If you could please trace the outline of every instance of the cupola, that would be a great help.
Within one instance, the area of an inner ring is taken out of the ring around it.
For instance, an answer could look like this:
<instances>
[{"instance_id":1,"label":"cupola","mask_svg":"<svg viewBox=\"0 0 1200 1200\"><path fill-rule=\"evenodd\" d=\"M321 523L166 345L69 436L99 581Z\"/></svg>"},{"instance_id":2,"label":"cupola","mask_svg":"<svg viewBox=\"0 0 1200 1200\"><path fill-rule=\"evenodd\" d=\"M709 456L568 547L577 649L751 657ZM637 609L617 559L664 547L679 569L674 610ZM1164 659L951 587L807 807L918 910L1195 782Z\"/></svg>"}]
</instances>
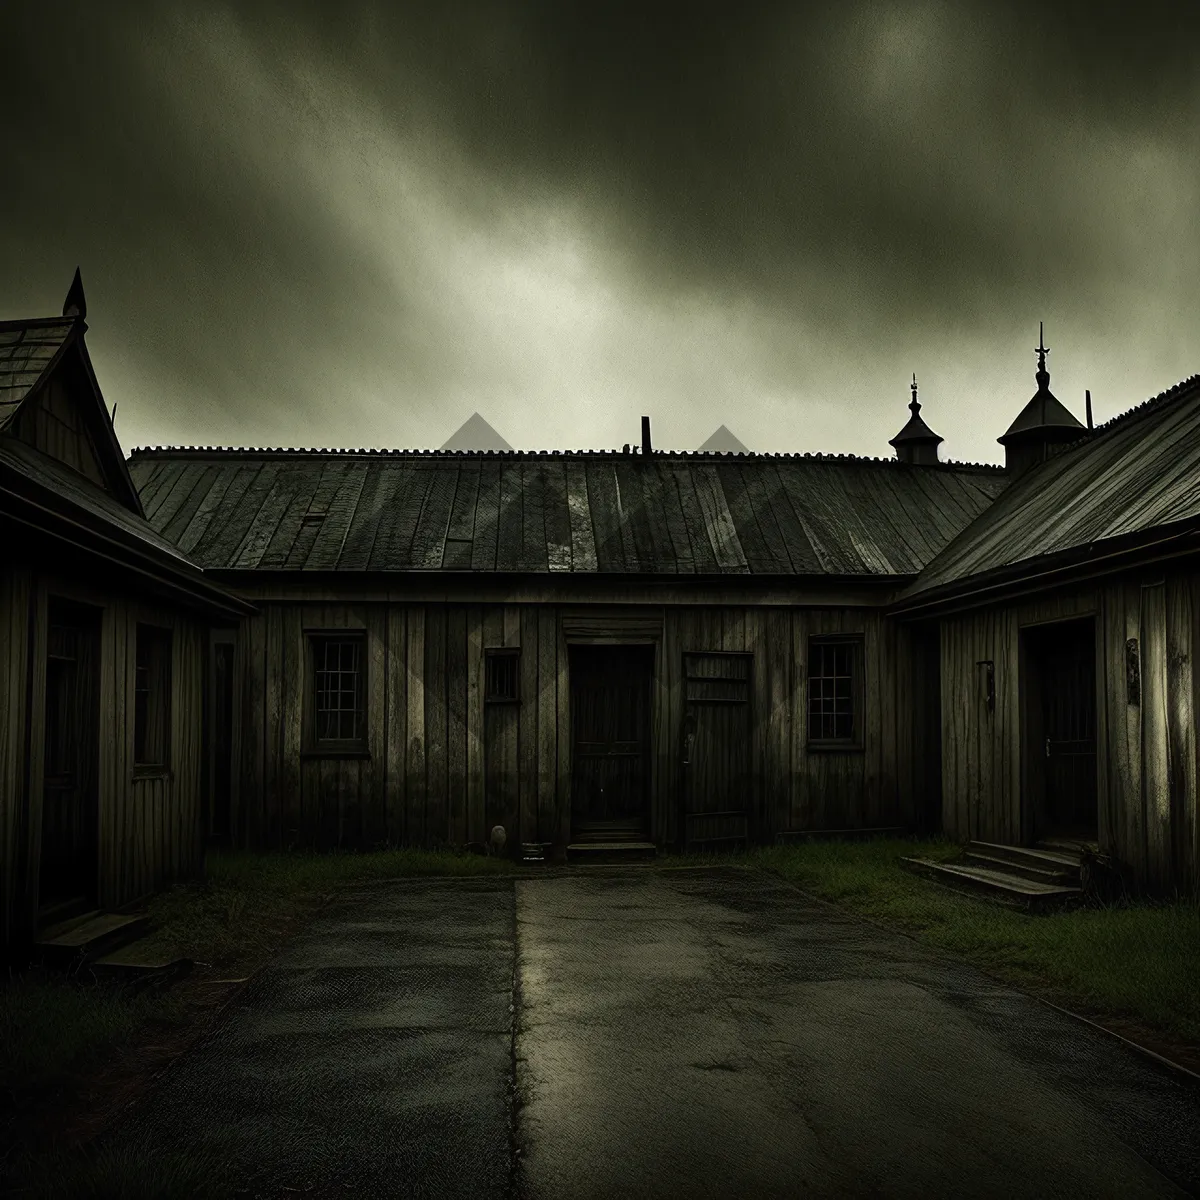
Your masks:
<instances>
[{"instance_id":1,"label":"cupola","mask_svg":"<svg viewBox=\"0 0 1200 1200\"><path fill-rule=\"evenodd\" d=\"M909 404L911 415L905 426L889 443L895 448L898 460L917 465L936 464L939 460L938 446L944 439L932 431L920 415L921 405L917 397L918 391L914 372L911 387L912 398Z\"/></svg>"},{"instance_id":2,"label":"cupola","mask_svg":"<svg viewBox=\"0 0 1200 1200\"><path fill-rule=\"evenodd\" d=\"M1038 367L1035 375L1037 391L998 441L1006 448L1006 469L1015 474L1025 470L1048 457L1056 446L1077 440L1087 430L1049 390L1049 373L1046 367L1046 356L1049 351L1044 345L1043 324L1039 323Z\"/></svg>"}]
</instances>

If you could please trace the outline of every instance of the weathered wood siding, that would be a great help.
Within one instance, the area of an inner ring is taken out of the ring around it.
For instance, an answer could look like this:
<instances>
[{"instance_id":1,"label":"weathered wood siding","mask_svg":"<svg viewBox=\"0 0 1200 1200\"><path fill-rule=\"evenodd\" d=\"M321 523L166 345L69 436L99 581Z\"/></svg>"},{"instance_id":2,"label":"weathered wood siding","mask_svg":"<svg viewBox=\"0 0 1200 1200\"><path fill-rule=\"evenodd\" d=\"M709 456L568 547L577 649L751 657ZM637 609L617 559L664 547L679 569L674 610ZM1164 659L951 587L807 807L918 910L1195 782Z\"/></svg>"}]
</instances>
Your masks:
<instances>
[{"instance_id":1,"label":"weathered wood siding","mask_svg":"<svg viewBox=\"0 0 1200 1200\"><path fill-rule=\"evenodd\" d=\"M943 827L950 836L1014 843L1028 840L1031 747L1022 726L1022 631L1039 624L1091 615L1096 625L1098 839L1102 848L1129 865L1139 886L1154 891L1198 888L1196 709L1197 592L1200 573L1180 572L1116 580L1039 599L946 618L940 622L942 715ZM1140 703L1129 703L1125 645L1135 638L1140 662ZM994 663L994 708L986 705L986 660Z\"/></svg>"},{"instance_id":2,"label":"weathered wood siding","mask_svg":"<svg viewBox=\"0 0 1200 1200\"><path fill-rule=\"evenodd\" d=\"M563 842L569 838L571 764L568 645L575 640L650 641L656 648L652 694L651 835L662 844L679 838L685 651L740 651L752 653L752 836L768 841L777 831L924 824L922 813L938 812L939 763L915 765L911 747L937 745L919 716L937 682L929 670L929 650L912 630L895 626L874 610L700 606L593 608L554 605L363 602L264 601L259 615L243 620L237 651L241 684L234 828L244 845L363 846L391 843L433 844L484 841L492 824L505 824L512 847L521 841ZM304 750L303 734L308 684L306 630L363 630L367 647L367 754L358 758L324 758ZM825 633L863 636L865 732L862 750L810 752L805 728L808 637ZM519 647L519 704L483 703L485 649Z\"/></svg>"},{"instance_id":3,"label":"weathered wood siding","mask_svg":"<svg viewBox=\"0 0 1200 1200\"><path fill-rule=\"evenodd\" d=\"M0 853L0 943L21 942L32 934L36 925L43 783L44 702L49 599L58 597L96 608L100 618L98 905L110 909L132 904L172 880L196 873L202 865L200 826L204 668L208 626L177 612L19 569L0 576ZM138 777L133 769L135 647L138 622L172 629L170 764L168 771Z\"/></svg>"}]
</instances>

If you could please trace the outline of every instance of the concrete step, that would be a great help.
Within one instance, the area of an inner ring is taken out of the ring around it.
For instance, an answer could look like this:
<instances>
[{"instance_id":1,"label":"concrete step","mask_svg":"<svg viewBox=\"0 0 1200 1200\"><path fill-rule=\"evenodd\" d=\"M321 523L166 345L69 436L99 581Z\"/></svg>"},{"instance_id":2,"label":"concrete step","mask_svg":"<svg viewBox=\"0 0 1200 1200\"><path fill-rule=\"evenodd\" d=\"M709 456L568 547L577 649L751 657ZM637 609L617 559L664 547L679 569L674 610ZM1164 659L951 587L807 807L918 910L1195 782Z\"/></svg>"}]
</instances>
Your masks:
<instances>
[{"instance_id":1,"label":"concrete step","mask_svg":"<svg viewBox=\"0 0 1200 1200\"><path fill-rule=\"evenodd\" d=\"M189 974L194 964L192 960L185 958L168 958L159 951L150 950L145 947L143 938L97 958L89 964L91 972L99 978L140 986L165 986Z\"/></svg>"},{"instance_id":2,"label":"concrete step","mask_svg":"<svg viewBox=\"0 0 1200 1200\"><path fill-rule=\"evenodd\" d=\"M1017 876L1049 885L1080 886L1080 872L1078 867L1072 868L1003 858L968 846L960 859L963 863Z\"/></svg>"},{"instance_id":3,"label":"concrete step","mask_svg":"<svg viewBox=\"0 0 1200 1200\"><path fill-rule=\"evenodd\" d=\"M35 941L35 950L39 958L48 966L65 967L89 963L136 940L150 929L149 915L142 913L109 913L94 911L83 916L43 930L38 935Z\"/></svg>"},{"instance_id":4,"label":"concrete step","mask_svg":"<svg viewBox=\"0 0 1200 1200\"><path fill-rule=\"evenodd\" d=\"M1048 849L991 843L975 840L967 843L966 852L983 854L1015 864L1046 870L1062 870L1078 874L1081 859L1080 854L1060 849Z\"/></svg>"},{"instance_id":5,"label":"concrete step","mask_svg":"<svg viewBox=\"0 0 1200 1200\"><path fill-rule=\"evenodd\" d=\"M958 890L971 892L1009 906L1029 911L1045 911L1075 902L1082 896L1080 887L1046 884L1006 872L957 862L940 863L922 859L905 857L900 860L905 868Z\"/></svg>"},{"instance_id":6,"label":"concrete step","mask_svg":"<svg viewBox=\"0 0 1200 1200\"><path fill-rule=\"evenodd\" d=\"M569 844L567 848L567 861L574 864L649 861L656 857L657 849L653 842L627 840L611 841L577 842Z\"/></svg>"}]
</instances>

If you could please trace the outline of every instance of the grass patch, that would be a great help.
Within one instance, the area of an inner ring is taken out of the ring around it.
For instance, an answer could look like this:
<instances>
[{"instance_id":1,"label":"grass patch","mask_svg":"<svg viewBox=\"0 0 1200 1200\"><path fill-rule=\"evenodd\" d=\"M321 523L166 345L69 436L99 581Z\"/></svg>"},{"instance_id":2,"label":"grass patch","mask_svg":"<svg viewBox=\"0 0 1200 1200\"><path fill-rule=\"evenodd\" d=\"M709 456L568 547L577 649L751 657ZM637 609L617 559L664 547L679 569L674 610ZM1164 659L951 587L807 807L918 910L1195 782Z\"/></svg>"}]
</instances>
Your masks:
<instances>
[{"instance_id":1,"label":"grass patch","mask_svg":"<svg viewBox=\"0 0 1200 1200\"><path fill-rule=\"evenodd\" d=\"M1043 915L1031 915L954 892L903 870L898 861L903 854L941 860L956 857L960 848L949 842L884 839L866 842L820 842L794 847L773 847L750 852L745 861L778 874L806 890L912 934L921 941L957 955L1015 983L1052 992L1063 1002L1106 1015L1131 1018L1195 1045L1200 1038L1200 899L1133 903L1107 907L1085 907Z\"/></svg>"}]
</instances>

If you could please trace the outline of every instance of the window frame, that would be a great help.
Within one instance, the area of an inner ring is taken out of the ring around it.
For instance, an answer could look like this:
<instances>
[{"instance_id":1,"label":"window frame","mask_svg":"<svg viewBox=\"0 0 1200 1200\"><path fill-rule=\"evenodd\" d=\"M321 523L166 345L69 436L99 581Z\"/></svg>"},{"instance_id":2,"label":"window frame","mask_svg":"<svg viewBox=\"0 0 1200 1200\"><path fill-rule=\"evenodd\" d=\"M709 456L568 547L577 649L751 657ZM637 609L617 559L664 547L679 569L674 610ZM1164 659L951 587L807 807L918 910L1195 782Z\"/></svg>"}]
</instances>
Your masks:
<instances>
[{"instance_id":1,"label":"window frame","mask_svg":"<svg viewBox=\"0 0 1200 1200\"><path fill-rule=\"evenodd\" d=\"M489 705L520 704L520 647L494 647L484 649L484 680L483 695L484 703ZM494 695L490 688L491 663L496 660L505 658L513 660L513 686L512 695Z\"/></svg>"},{"instance_id":2,"label":"window frame","mask_svg":"<svg viewBox=\"0 0 1200 1200\"><path fill-rule=\"evenodd\" d=\"M865 712L865 671L864 634L809 634L806 666L805 717L806 747L808 751L817 753L862 752L865 744L863 724ZM815 676L812 670L816 647L831 647L845 646L851 649L850 693L852 729L851 736L843 738L813 737L813 679L837 678L829 675Z\"/></svg>"},{"instance_id":3,"label":"window frame","mask_svg":"<svg viewBox=\"0 0 1200 1200\"><path fill-rule=\"evenodd\" d=\"M174 639L174 629L151 621L136 621L135 628L133 673L133 712L131 758L133 773L136 777L168 777L171 771L172 751L172 710ZM161 655L157 696L153 686L142 688L141 673L152 669L150 665L143 666L142 649L156 641ZM144 742L150 735L145 726L151 725L150 706L155 704L160 707L161 755L155 759L138 756L146 750ZM143 719L140 698L146 696L146 715ZM144 642L143 637L148 634L150 639Z\"/></svg>"},{"instance_id":4,"label":"window frame","mask_svg":"<svg viewBox=\"0 0 1200 1200\"><path fill-rule=\"evenodd\" d=\"M317 628L304 630L305 652L304 710L302 757L331 759L344 758L369 758L369 679L369 661L366 629L352 628ZM352 738L318 738L318 680L322 669L318 664L318 648L339 641L357 646L357 662L354 712L361 732Z\"/></svg>"}]
</instances>

